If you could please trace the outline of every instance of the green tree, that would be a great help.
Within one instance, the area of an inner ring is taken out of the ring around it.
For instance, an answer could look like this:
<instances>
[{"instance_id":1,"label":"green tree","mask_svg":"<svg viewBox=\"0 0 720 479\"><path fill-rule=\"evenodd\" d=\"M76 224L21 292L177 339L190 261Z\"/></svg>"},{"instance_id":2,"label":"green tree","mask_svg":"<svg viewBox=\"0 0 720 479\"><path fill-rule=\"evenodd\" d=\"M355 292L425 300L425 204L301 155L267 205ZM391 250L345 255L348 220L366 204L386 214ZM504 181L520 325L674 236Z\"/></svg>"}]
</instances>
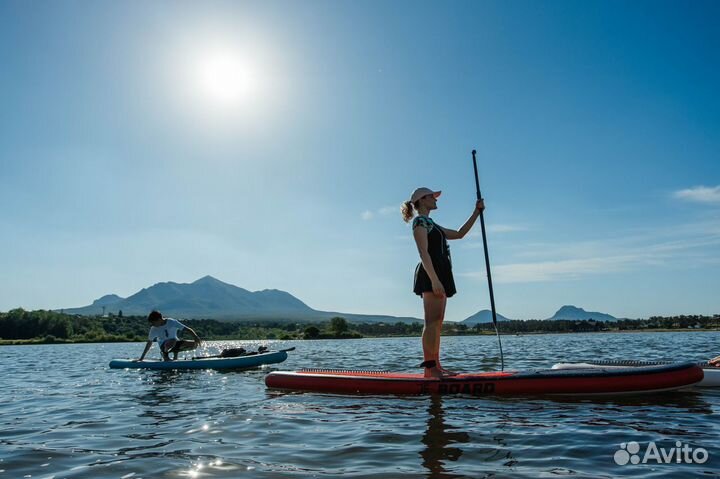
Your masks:
<instances>
[{"instance_id":1,"label":"green tree","mask_svg":"<svg viewBox=\"0 0 720 479\"><path fill-rule=\"evenodd\" d=\"M340 317L333 317L330 321L330 330L334 335L339 336L348 330L348 323L344 318Z\"/></svg>"},{"instance_id":2,"label":"green tree","mask_svg":"<svg viewBox=\"0 0 720 479\"><path fill-rule=\"evenodd\" d=\"M313 326L309 326L311 327L307 327L304 331L304 338L307 339L316 339L320 336L320 331L317 327Z\"/></svg>"}]
</instances>

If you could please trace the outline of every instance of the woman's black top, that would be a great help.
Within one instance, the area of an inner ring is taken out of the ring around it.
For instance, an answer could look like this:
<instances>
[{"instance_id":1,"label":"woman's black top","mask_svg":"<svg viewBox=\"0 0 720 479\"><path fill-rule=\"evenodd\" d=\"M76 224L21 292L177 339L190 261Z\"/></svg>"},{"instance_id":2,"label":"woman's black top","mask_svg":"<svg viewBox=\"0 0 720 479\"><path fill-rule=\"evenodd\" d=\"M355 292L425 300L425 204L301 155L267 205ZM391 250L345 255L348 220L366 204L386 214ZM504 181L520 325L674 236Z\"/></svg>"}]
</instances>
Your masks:
<instances>
[{"instance_id":1,"label":"woman's black top","mask_svg":"<svg viewBox=\"0 0 720 479\"><path fill-rule=\"evenodd\" d=\"M433 222L431 218L422 215L415 218L412 225L413 231L418 227L422 227L426 229L428 233L428 252L431 259L434 270L444 287L447 297L451 297L456 293L456 289L452 272L452 266L450 253L445 234L441 228ZM413 291L420 296L425 292L432 292L432 284L430 279L421 262L420 261L415 270Z\"/></svg>"}]
</instances>

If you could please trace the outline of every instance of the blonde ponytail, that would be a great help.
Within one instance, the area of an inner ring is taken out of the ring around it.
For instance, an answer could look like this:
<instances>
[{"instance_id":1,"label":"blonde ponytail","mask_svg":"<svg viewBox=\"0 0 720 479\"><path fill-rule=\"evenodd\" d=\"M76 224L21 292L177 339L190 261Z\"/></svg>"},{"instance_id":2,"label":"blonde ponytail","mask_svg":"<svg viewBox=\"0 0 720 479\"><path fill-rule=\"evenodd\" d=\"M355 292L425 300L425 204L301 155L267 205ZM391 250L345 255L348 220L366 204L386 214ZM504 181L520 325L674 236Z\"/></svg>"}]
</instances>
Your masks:
<instances>
[{"instance_id":1,"label":"blonde ponytail","mask_svg":"<svg viewBox=\"0 0 720 479\"><path fill-rule=\"evenodd\" d=\"M403 219L406 223L410 221L415 215L415 207L411 201L405 201L401 206L400 210Z\"/></svg>"}]
</instances>

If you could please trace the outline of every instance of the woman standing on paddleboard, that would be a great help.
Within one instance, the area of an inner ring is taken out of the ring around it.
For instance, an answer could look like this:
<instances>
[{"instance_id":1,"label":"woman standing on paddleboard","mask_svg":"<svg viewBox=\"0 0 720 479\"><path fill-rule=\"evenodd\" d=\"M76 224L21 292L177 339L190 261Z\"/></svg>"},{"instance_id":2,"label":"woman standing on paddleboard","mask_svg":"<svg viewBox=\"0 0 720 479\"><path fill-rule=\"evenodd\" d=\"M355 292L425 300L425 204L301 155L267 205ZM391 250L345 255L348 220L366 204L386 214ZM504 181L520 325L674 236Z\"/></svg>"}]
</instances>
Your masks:
<instances>
[{"instance_id":1,"label":"woman standing on paddleboard","mask_svg":"<svg viewBox=\"0 0 720 479\"><path fill-rule=\"evenodd\" d=\"M477 201L474 211L462 227L457 231L441 227L432 221L429 215L432 210L437 209L437 200L441 192L422 187L415 190L408 201L401 206L402 217L405 222L412 220L412 231L420 256L420 262L416 267L414 281L414 292L423 298L425 324L422 335L422 342L424 361L421 366L425 368L425 377L441 377L455 374L442 368L439 358L441 329L444 317L447 298L452 297L456 292L449 249L446 240L461 239L467 234L484 208L483 200Z\"/></svg>"}]
</instances>

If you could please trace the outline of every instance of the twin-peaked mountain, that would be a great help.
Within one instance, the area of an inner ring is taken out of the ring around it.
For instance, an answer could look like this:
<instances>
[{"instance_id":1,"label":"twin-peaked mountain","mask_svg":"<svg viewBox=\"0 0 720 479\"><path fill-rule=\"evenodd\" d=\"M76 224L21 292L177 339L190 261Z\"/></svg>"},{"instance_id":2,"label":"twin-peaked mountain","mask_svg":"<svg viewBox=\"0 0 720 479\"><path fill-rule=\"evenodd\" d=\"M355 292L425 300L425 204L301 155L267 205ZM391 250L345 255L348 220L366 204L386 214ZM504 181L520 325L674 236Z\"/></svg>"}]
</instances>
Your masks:
<instances>
[{"instance_id":1,"label":"twin-peaked mountain","mask_svg":"<svg viewBox=\"0 0 720 479\"><path fill-rule=\"evenodd\" d=\"M98 315L111 313L117 315L122 311L123 316L138 315L146 315L152 310L159 310L166 316L181 318L214 319L223 320L282 320L317 321L339 316L355 322L385 322L392 323L421 321L417 318L376 315L366 315L319 311L315 310L288 292L272 289L253 292L221 281L210 276L206 276L192 283L162 282L141 290L126 298L111 294L101 297L88 306L77 308L67 308L63 311L69 314Z\"/></svg>"},{"instance_id":2,"label":"twin-peaked mountain","mask_svg":"<svg viewBox=\"0 0 720 479\"><path fill-rule=\"evenodd\" d=\"M583 320L606 321L614 321L618 318L605 313L595 312L588 312L581 308L569 305L564 305L554 315L546 320ZM492 322L492 314L490 310L482 310L478 312L462 321L463 324L470 325L481 323L487 323ZM506 321L510 319L496 313L497 321Z\"/></svg>"}]
</instances>

